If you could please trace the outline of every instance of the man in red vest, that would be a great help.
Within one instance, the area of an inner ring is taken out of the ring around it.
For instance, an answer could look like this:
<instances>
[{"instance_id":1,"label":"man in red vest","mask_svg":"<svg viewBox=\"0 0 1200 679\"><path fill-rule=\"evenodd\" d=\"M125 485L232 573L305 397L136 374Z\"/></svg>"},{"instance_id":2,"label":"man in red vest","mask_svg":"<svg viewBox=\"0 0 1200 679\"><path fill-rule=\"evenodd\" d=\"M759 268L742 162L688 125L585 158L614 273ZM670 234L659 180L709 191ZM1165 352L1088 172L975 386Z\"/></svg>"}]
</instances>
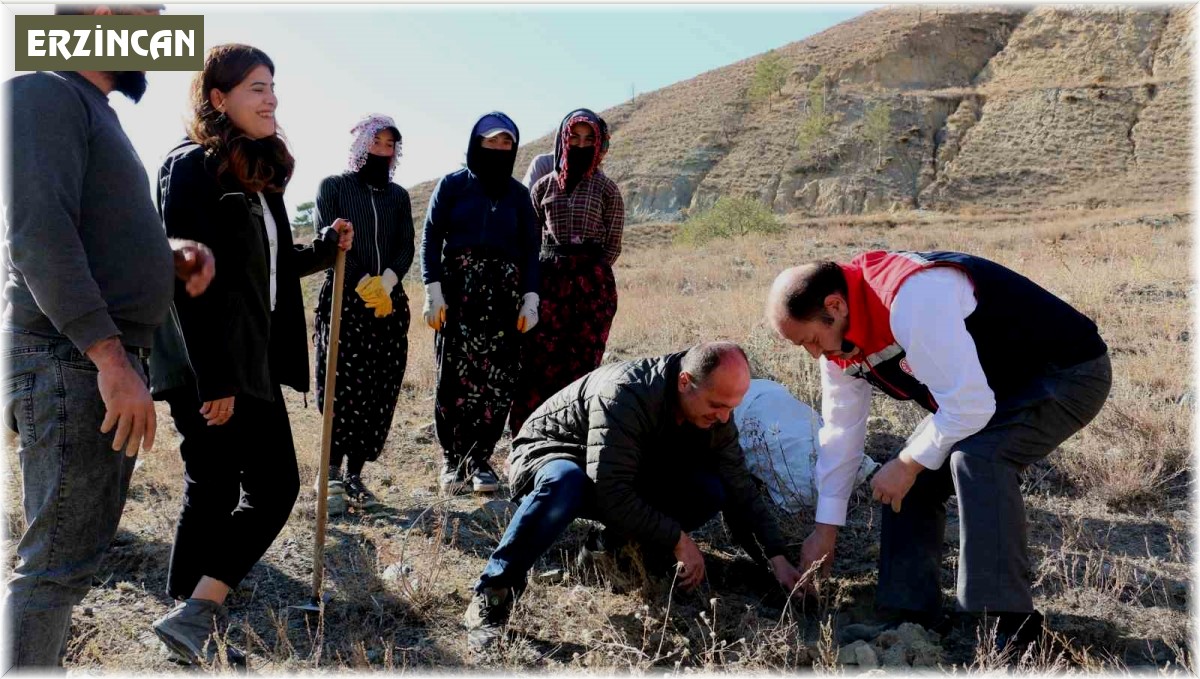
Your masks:
<instances>
[{"instance_id":1,"label":"man in red vest","mask_svg":"<svg viewBox=\"0 0 1200 679\"><path fill-rule=\"evenodd\" d=\"M822 572L830 572L838 527L844 525L848 500L863 452L872 386L897 399L912 400L930 412L897 455L881 468L871 482L874 498L884 504L877 599L886 626L908 621L936 628L943 623L939 577L948 497L958 496L960 536L957 600L959 610L984 613L997 621L997 645L1021 647L1040 638L1043 617L1033 608L1032 577L1020 476L1025 467L1045 457L1099 413L1112 383L1107 347L1090 319L1020 274L982 258L955 252L874 252L861 254L848 263L819 262L788 269L776 278L767 302L767 318L780 336L806 349L821 365L823 423L816 472L818 498L814 531L803 543L801 572L823 559Z\"/></svg>"}]
</instances>

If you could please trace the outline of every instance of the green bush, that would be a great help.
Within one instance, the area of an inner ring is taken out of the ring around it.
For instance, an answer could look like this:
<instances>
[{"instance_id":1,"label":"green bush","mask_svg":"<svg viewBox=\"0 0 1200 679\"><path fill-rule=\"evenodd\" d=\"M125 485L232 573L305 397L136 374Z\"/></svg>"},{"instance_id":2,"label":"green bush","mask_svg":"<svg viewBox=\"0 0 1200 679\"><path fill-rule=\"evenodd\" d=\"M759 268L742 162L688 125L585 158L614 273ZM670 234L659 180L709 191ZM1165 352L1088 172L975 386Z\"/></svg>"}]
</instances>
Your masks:
<instances>
[{"instance_id":1,"label":"green bush","mask_svg":"<svg viewBox=\"0 0 1200 679\"><path fill-rule=\"evenodd\" d=\"M780 92L785 84L789 68L782 56L772 50L765 54L757 63L747 94L751 101L757 103L766 101Z\"/></svg>"},{"instance_id":2,"label":"green bush","mask_svg":"<svg viewBox=\"0 0 1200 679\"><path fill-rule=\"evenodd\" d=\"M831 138L832 127L835 120L833 113L827 110L828 92L828 84L823 73L819 73L808 85L808 97L806 103L806 111L797 134L797 144L800 150L812 158L828 150Z\"/></svg>"},{"instance_id":3,"label":"green bush","mask_svg":"<svg viewBox=\"0 0 1200 679\"><path fill-rule=\"evenodd\" d=\"M882 167L884 163L884 152L891 135L891 118L892 110L886 102L876 102L867 107L864 114L863 133L864 138L876 148L876 168Z\"/></svg>"},{"instance_id":4,"label":"green bush","mask_svg":"<svg viewBox=\"0 0 1200 679\"><path fill-rule=\"evenodd\" d=\"M782 226L772 211L757 200L741 197L722 197L709 209L693 217L688 218L680 227L675 240L682 243L696 245L705 243L714 239L735 237L753 233L774 233L782 230Z\"/></svg>"}]
</instances>

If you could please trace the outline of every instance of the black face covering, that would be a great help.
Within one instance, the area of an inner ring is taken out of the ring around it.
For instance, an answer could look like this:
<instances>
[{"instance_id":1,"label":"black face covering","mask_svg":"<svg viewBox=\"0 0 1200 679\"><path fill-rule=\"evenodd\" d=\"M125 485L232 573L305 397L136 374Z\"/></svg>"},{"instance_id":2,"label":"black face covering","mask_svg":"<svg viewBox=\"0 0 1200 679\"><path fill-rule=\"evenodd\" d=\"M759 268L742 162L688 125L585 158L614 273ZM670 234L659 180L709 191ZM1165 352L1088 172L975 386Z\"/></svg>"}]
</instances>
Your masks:
<instances>
[{"instance_id":1,"label":"black face covering","mask_svg":"<svg viewBox=\"0 0 1200 679\"><path fill-rule=\"evenodd\" d=\"M504 150L479 147L471 157L471 169L479 178L488 194L494 199L498 199L503 193L506 188L511 175L516 150Z\"/></svg>"},{"instance_id":2,"label":"black face covering","mask_svg":"<svg viewBox=\"0 0 1200 679\"><path fill-rule=\"evenodd\" d=\"M566 187L569 192L581 181L588 169L590 169L595 153L595 146L591 147L569 147L567 154L567 176Z\"/></svg>"},{"instance_id":3,"label":"black face covering","mask_svg":"<svg viewBox=\"0 0 1200 679\"><path fill-rule=\"evenodd\" d=\"M389 171L391 159L390 157L368 153L366 157L365 162L358 172L359 176L370 185L381 188L387 185L389 181Z\"/></svg>"}]
</instances>

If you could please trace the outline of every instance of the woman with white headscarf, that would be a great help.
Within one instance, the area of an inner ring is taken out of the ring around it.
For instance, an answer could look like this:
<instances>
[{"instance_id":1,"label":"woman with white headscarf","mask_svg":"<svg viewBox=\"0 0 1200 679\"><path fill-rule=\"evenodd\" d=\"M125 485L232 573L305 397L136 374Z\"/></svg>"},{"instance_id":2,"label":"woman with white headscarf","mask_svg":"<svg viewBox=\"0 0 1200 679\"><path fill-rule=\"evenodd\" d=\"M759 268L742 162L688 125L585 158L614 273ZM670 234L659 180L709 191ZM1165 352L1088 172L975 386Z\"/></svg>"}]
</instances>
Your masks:
<instances>
[{"instance_id":1,"label":"woman with white headscarf","mask_svg":"<svg viewBox=\"0 0 1200 679\"><path fill-rule=\"evenodd\" d=\"M360 121L351 129L353 139L346 172L323 179L317 192L315 218L318 229L340 217L354 224L359 233L359 247L347 253L335 393L335 410L330 459L330 495L344 492L352 504L364 506L375 500L360 478L366 462L378 459L390 427L406 365L410 316L407 297L400 281L406 275L415 255L411 202L407 191L391 181L401 153L402 138L392 117L373 113ZM320 291L315 320L317 406L322 408L334 275L330 268Z\"/></svg>"}]
</instances>

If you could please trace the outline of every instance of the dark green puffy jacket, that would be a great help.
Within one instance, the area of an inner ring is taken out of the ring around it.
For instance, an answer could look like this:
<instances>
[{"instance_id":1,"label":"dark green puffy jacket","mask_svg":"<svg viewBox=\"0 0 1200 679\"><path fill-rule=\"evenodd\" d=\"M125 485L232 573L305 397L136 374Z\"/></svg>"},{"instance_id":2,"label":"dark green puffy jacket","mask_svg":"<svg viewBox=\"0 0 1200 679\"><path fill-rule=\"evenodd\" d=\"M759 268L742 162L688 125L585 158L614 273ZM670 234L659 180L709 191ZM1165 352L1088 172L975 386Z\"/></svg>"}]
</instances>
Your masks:
<instances>
[{"instance_id":1,"label":"dark green puffy jacket","mask_svg":"<svg viewBox=\"0 0 1200 679\"><path fill-rule=\"evenodd\" d=\"M513 441L513 449L509 457L509 478L515 496L529 491L536 470L553 459L570 459L580 464L594 483L600 519L604 524L649 545L670 550L676 545L682 529L678 522L655 509L640 497L634 487L640 474L651 468L662 469L664 465L694 465L715 470L723 480L728 494L726 507L742 513L768 558L785 553L786 544L764 498L746 466L733 419L706 430L676 423L681 353L602 366L574 382L546 401L529 417Z\"/></svg>"}]
</instances>

